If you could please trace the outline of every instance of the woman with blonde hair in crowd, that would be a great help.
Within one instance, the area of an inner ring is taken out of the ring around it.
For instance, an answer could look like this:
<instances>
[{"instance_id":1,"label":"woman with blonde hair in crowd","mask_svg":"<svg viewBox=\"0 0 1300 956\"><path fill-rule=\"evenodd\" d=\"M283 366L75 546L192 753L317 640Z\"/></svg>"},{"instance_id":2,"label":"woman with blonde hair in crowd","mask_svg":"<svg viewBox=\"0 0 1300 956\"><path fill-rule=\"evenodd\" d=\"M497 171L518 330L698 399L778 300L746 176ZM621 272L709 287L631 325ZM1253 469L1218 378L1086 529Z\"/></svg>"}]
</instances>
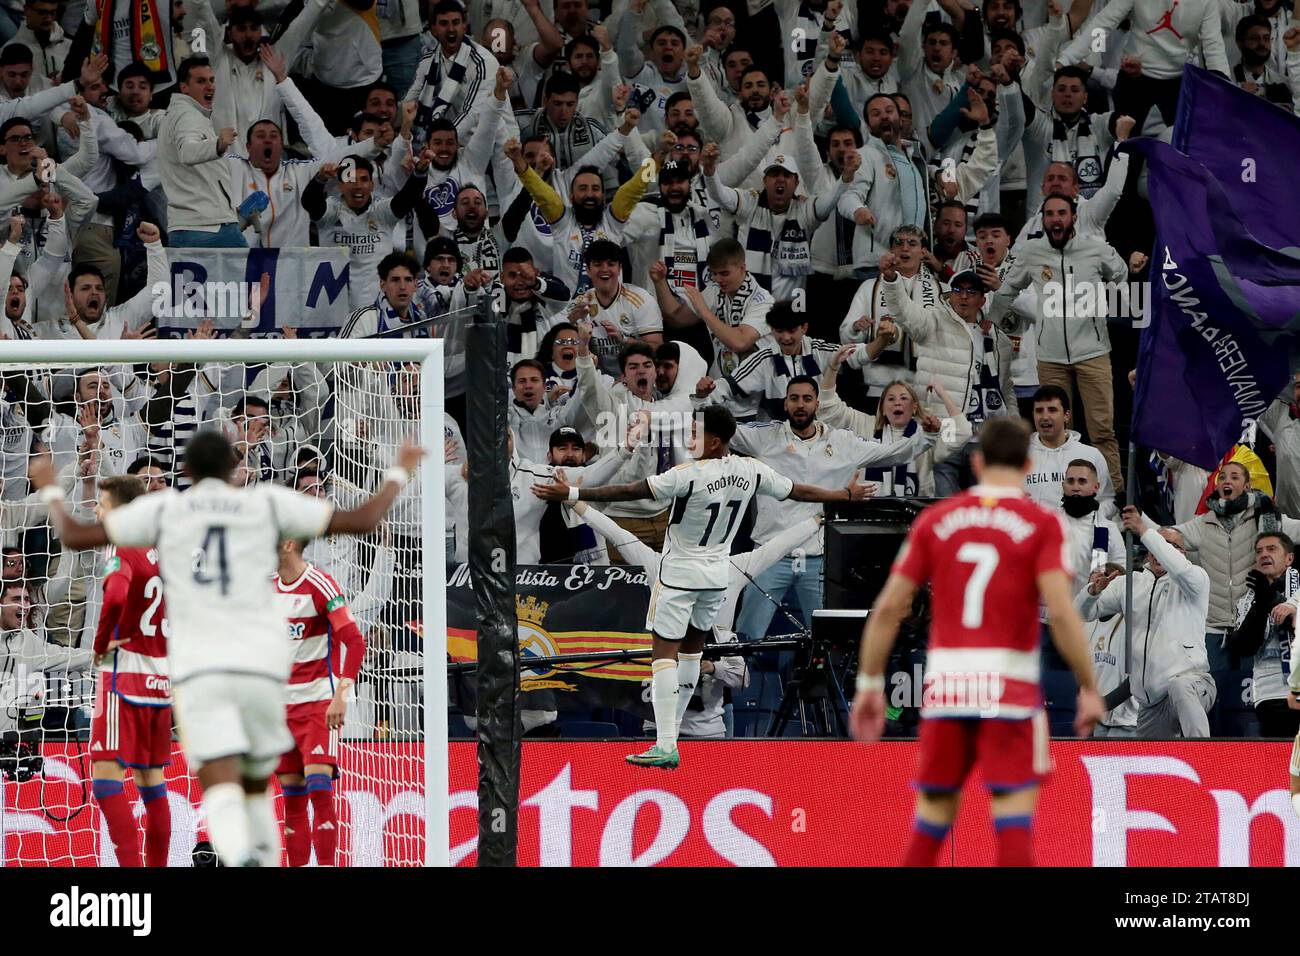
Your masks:
<instances>
[{"instance_id":1,"label":"woman with blonde hair in crowd","mask_svg":"<svg viewBox=\"0 0 1300 956\"><path fill-rule=\"evenodd\" d=\"M864 438L876 439L887 445L905 440L917 430L920 418L927 410L913 386L900 380L889 382L882 393L877 413L873 416L845 404L836 394L836 379L840 364L857 345L849 345L839 351L823 372L818 418L829 427L845 428ZM933 467L961 448L970 439L972 432L969 422L940 383L933 381L927 389L927 397L934 396L944 407L943 426L936 444L908 464L887 468L865 470L863 479L877 484L876 496L931 497L935 495Z\"/></svg>"}]
</instances>

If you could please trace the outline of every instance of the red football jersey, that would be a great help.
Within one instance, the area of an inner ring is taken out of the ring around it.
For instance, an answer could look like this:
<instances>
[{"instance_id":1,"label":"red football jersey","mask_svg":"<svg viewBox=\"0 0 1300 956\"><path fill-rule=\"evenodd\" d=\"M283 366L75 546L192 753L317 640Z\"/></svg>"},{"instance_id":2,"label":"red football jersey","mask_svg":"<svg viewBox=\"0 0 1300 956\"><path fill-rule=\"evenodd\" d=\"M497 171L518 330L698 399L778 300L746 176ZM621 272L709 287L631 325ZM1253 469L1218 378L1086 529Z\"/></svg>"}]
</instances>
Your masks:
<instances>
[{"instance_id":1,"label":"red football jersey","mask_svg":"<svg viewBox=\"0 0 1300 956\"><path fill-rule=\"evenodd\" d=\"M291 637L294 643L293 660L288 687L288 704L292 706L332 700L336 679L342 677L356 680L365 652L364 640L352 617L339 587L331 576L309 563L303 574L296 581L285 583L277 574L274 578L276 589L291 604L287 611Z\"/></svg>"},{"instance_id":2,"label":"red football jersey","mask_svg":"<svg viewBox=\"0 0 1300 956\"><path fill-rule=\"evenodd\" d=\"M922 511L892 569L917 584L932 584L932 617L922 711L927 716L1026 719L1042 706L1039 685L1040 639L1038 575L1054 570L1071 571L1064 518L1032 501L1021 490L979 486Z\"/></svg>"},{"instance_id":3,"label":"red football jersey","mask_svg":"<svg viewBox=\"0 0 1300 956\"><path fill-rule=\"evenodd\" d=\"M128 642L113 651L99 667L100 679L108 681L113 692L131 703L157 706L170 705L170 686L166 659L169 630L156 550L151 549L108 547L105 553L104 601L93 647L98 655L105 653L111 640Z\"/></svg>"}]
</instances>

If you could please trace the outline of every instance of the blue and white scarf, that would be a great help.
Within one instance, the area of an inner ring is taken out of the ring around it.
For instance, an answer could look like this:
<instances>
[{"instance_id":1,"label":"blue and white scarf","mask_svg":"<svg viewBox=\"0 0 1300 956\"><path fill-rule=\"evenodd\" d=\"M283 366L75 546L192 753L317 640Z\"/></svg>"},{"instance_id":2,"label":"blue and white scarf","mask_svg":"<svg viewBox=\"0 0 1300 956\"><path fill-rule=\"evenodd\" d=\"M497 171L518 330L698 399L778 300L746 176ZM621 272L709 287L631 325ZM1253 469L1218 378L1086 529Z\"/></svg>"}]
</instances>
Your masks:
<instances>
[{"instance_id":1,"label":"blue and white scarf","mask_svg":"<svg viewBox=\"0 0 1300 956\"><path fill-rule=\"evenodd\" d=\"M890 468L876 467L868 467L864 469L864 481L877 483L878 488L876 496L915 497L919 494L919 475L917 469L916 458L904 464L896 465ZM906 440L915 434L919 428L917 420L913 417L895 440ZM894 430L887 425L875 431L876 441L882 441L886 429Z\"/></svg>"}]
</instances>

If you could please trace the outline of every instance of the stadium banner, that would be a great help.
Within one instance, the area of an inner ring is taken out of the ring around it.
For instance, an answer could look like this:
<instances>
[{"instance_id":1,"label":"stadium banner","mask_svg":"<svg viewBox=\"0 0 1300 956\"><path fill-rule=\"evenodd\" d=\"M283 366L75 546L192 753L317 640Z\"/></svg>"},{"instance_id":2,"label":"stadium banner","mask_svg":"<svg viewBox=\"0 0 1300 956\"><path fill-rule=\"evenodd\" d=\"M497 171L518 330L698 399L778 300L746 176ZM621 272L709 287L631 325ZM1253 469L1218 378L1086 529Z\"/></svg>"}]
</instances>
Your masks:
<instances>
[{"instance_id":1,"label":"stadium banner","mask_svg":"<svg viewBox=\"0 0 1300 956\"><path fill-rule=\"evenodd\" d=\"M523 745L518 860L521 865L834 866L895 866L911 830L913 793L908 785L918 752L913 741L888 741L868 747L844 741L683 741L681 769L668 775L625 765L631 742L526 741ZM1290 742L1222 741L1053 741L1054 772L1043 793L1035 831L1040 866L1294 866L1300 864L1300 822L1290 802L1286 780ZM19 783L1 779L0 850L7 865L113 865L112 850L89 792L89 760L69 744L45 746L45 773ZM339 793L341 866L416 865L423 859L422 775L419 744L345 743ZM478 769L474 742L453 742L451 748L451 860L461 866L476 863ZM941 859L952 866L992 865L997 851L982 788L971 789ZM178 753L168 771L173 827L171 866L187 866L201 823L198 790ZM380 780L359 772L382 753L405 778Z\"/></svg>"},{"instance_id":2,"label":"stadium banner","mask_svg":"<svg viewBox=\"0 0 1300 956\"><path fill-rule=\"evenodd\" d=\"M1246 228L1222 186L1204 166L1167 145L1149 138L1125 142L1121 148L1144 155L1148 159L1149 194L1157 226L1148 321L1139 349L1133 423L1135 441L1213 471L1223 456L1268 408L1289 379L1289 361L1300 325L1300 254L1293 248L1278 251L1258 241Z\"/></svg>"},{"instance_id":3,"label":"stadium banner","mask_svg":"<svg viewBox=\"0 0 1300 956\"><path fill-rule=\"evenodd\" d=\"M613 707L649 718L653 714L648 700L649 660L576 663L559 667L527 668L527 658L650 649L652 640L645 626L650 588L644 570L635 566L523 565L517 567L515 577L517 629L521 660L521 708L533 710L565 710ZM448 573L447 606L449 653L453 662L477 661L477 612L467 564ZM456 680L455 692L462 695L472 693L474 681ZM461 700L463 711L471 714L474 709Z\"/></svg>"},{"instance_id":4,"label":"stadium banner","mask_svg":"<svg viewBox=\"0 0 1300 956\"><path fill-rule=\"evenodd\" d=\"M171 272L169 284L160 284L153 289L153 321L160 338L179 338L208 319L220 330L241 329L252 337L278 336L286 328L293 328L303 337L335 337L350 317L348 289L349 251L341 247L314 248L220 249L168 249ZM265 300L261 301L260 281L263 273L271 277ZM254 322L247 318L260 301Z\"/></svg>"}]
</instances>

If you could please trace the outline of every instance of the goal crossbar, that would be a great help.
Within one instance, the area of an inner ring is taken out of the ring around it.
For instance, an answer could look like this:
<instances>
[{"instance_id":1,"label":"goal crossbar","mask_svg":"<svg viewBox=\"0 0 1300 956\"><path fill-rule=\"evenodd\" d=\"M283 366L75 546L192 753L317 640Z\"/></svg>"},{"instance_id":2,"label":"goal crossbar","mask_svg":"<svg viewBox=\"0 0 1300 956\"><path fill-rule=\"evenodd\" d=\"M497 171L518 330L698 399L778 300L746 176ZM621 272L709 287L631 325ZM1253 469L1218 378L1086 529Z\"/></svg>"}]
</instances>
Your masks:
<instances>
[{"instance_id":1,"label":"goal crossbar","mask_svg":"<svg viewBox=\"0 0 1300 956\"><path fill-rule=\"evenodd\" d=\"M425 811L425 865L449 866L449 772L447 712L447 659L444 479L442 464L444 399L443 340L301 339L135 340L10 340L0 345L0 364L91 365L166 362L292 363L405 362L421 364L419 443L429 454L421 473L421 566L422 570Z\"/></svg>"}]
</instances>

